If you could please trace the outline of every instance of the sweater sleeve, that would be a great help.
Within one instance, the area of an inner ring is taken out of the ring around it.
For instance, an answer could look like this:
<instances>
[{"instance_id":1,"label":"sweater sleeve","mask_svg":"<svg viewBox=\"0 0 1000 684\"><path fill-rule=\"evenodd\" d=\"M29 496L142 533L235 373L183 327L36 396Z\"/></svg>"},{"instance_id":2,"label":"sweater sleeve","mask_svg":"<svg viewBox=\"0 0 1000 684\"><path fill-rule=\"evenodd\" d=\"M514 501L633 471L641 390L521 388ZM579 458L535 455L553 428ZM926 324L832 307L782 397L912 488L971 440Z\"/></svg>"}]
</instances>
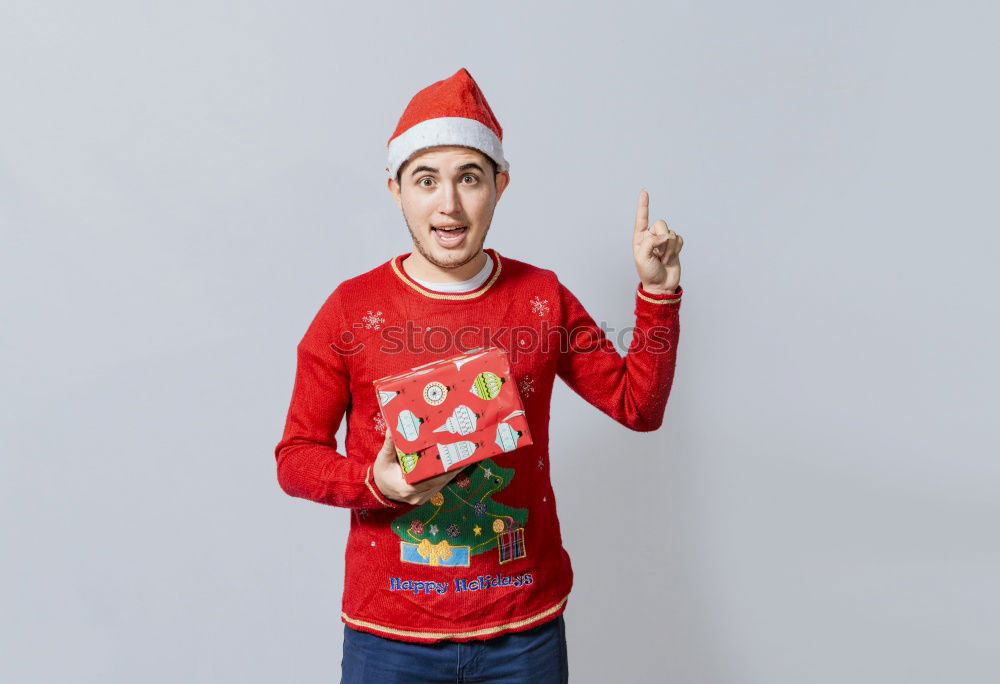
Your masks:
<instances>
[{"instance_id":1,"label":"sweater sleeve","mask_svg":"<svg viewBox=\"0 0 1000 684\"><path fill-rule=\"evenodd\" d=\"M337 449L336 433L350 404L350 377L346 361L329 343L335 339L340 317L335 291L316 315L297 347L297 365L290 405L282 438L275 448L278 483L287 494L332 506L356 508L398 507L381 493L375 483L371 464L342 454Z\"/></svg>"},{"instance_id":2,"label":"sweater sleeve","mask_svg":"<svg viewBox=\"0 0 1000 684\"><path fill-rule=\"evenodd\" d=\"M566 331L567 343L560 350L557 374L581 397L618 422L635 431L652 431L661 427L674 376L679 328L679 310L683 290L679 285L675 294L657 294L646 292L640 283L635 294L635 324L633 336L625 358L621 356L602 328L597 325L574 295L560 282L559 287L562 325Z\"/></svg>"}]
</instances>

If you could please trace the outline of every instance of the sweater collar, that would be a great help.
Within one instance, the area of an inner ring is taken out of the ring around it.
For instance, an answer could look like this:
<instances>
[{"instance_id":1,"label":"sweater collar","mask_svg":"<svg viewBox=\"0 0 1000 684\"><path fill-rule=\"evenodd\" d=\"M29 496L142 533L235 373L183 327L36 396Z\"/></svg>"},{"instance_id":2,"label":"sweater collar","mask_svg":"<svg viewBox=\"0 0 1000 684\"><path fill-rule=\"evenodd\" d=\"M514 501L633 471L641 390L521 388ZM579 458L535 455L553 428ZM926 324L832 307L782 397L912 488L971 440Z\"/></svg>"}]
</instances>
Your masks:
<instances>
[{"instance_id":1,"label":"sweater collar","mask_svg":"<svg viewBox=\"0 0 1000 684\"><path fill-rule=\"evenodd\" d=\"M484 248L491 258L493 262L492 270L484 283L473 291L458 293L446 293L429 289L417 282L406 273L401 262L413 252L399 255L391 260L390 264L393 271L403 284L417 293L427 298L441 300L468 300L478 298L490 289L500 277L502 267L500 255L493 248Z\"/></svg>"}]
</instances>

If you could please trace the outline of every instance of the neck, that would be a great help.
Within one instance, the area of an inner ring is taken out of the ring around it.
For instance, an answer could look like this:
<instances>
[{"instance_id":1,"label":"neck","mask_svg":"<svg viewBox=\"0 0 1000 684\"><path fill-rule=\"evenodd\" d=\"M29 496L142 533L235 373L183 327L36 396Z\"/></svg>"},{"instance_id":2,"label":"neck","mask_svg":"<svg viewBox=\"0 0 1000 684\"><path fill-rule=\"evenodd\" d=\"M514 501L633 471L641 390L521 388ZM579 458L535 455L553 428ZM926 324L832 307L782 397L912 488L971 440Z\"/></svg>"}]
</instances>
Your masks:
<instances>
[{"instance_id":1,"label":"neck","mask_svg":"<svg viewBox=\"0 0 1000 684\"><path fill-rule=\"evenodd\" d=\"M458 282L470 279L480 271L486 263L487 255L481 248L477 255L466 263L452 268L442 268L430 262L417 251L413 252L401 262L405 272L413 278L424 281L433 282Z\"/></svg>"}]
</instances>

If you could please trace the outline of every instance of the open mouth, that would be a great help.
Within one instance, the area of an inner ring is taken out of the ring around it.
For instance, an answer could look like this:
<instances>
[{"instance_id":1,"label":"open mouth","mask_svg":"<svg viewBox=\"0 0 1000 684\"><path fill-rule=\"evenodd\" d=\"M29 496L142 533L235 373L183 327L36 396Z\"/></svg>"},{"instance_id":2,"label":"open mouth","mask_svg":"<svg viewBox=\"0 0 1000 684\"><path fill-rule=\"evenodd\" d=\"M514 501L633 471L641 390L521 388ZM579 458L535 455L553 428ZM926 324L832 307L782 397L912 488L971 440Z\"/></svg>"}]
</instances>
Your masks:
<instances>
[{"instance_id":1,"label":"open mouth","mask_svg":"<svg viewBox=\"0 0 1000 684\"><path fill-rule=\"evenodd\" d=\"M432 230L438 243L445 247L454 247L464 241L464 237L468 230L468 226L451 226L433 227L432 225Z\"/></svg>"}]
</instances>

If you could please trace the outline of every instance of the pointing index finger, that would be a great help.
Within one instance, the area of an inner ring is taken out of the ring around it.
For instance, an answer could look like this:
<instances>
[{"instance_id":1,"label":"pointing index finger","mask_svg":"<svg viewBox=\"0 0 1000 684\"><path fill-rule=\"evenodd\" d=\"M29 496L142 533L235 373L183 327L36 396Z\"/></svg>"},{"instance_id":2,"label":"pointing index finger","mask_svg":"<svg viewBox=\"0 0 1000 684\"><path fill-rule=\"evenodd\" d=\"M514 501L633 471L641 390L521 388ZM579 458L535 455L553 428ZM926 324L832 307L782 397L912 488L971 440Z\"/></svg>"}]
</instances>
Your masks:
<instances>
[{"instance_id":1,"label":"pointing index finger","mask_svg":"<svg viewBox=\"0 0 1000 684\"><path fill-rule=\"evenodd\" d=\"M640 192L637 206L635 226L635 232L636 234L647 229L648 225L649 203L648 191L644 187Z\"/></svg>"}]
</instances>

